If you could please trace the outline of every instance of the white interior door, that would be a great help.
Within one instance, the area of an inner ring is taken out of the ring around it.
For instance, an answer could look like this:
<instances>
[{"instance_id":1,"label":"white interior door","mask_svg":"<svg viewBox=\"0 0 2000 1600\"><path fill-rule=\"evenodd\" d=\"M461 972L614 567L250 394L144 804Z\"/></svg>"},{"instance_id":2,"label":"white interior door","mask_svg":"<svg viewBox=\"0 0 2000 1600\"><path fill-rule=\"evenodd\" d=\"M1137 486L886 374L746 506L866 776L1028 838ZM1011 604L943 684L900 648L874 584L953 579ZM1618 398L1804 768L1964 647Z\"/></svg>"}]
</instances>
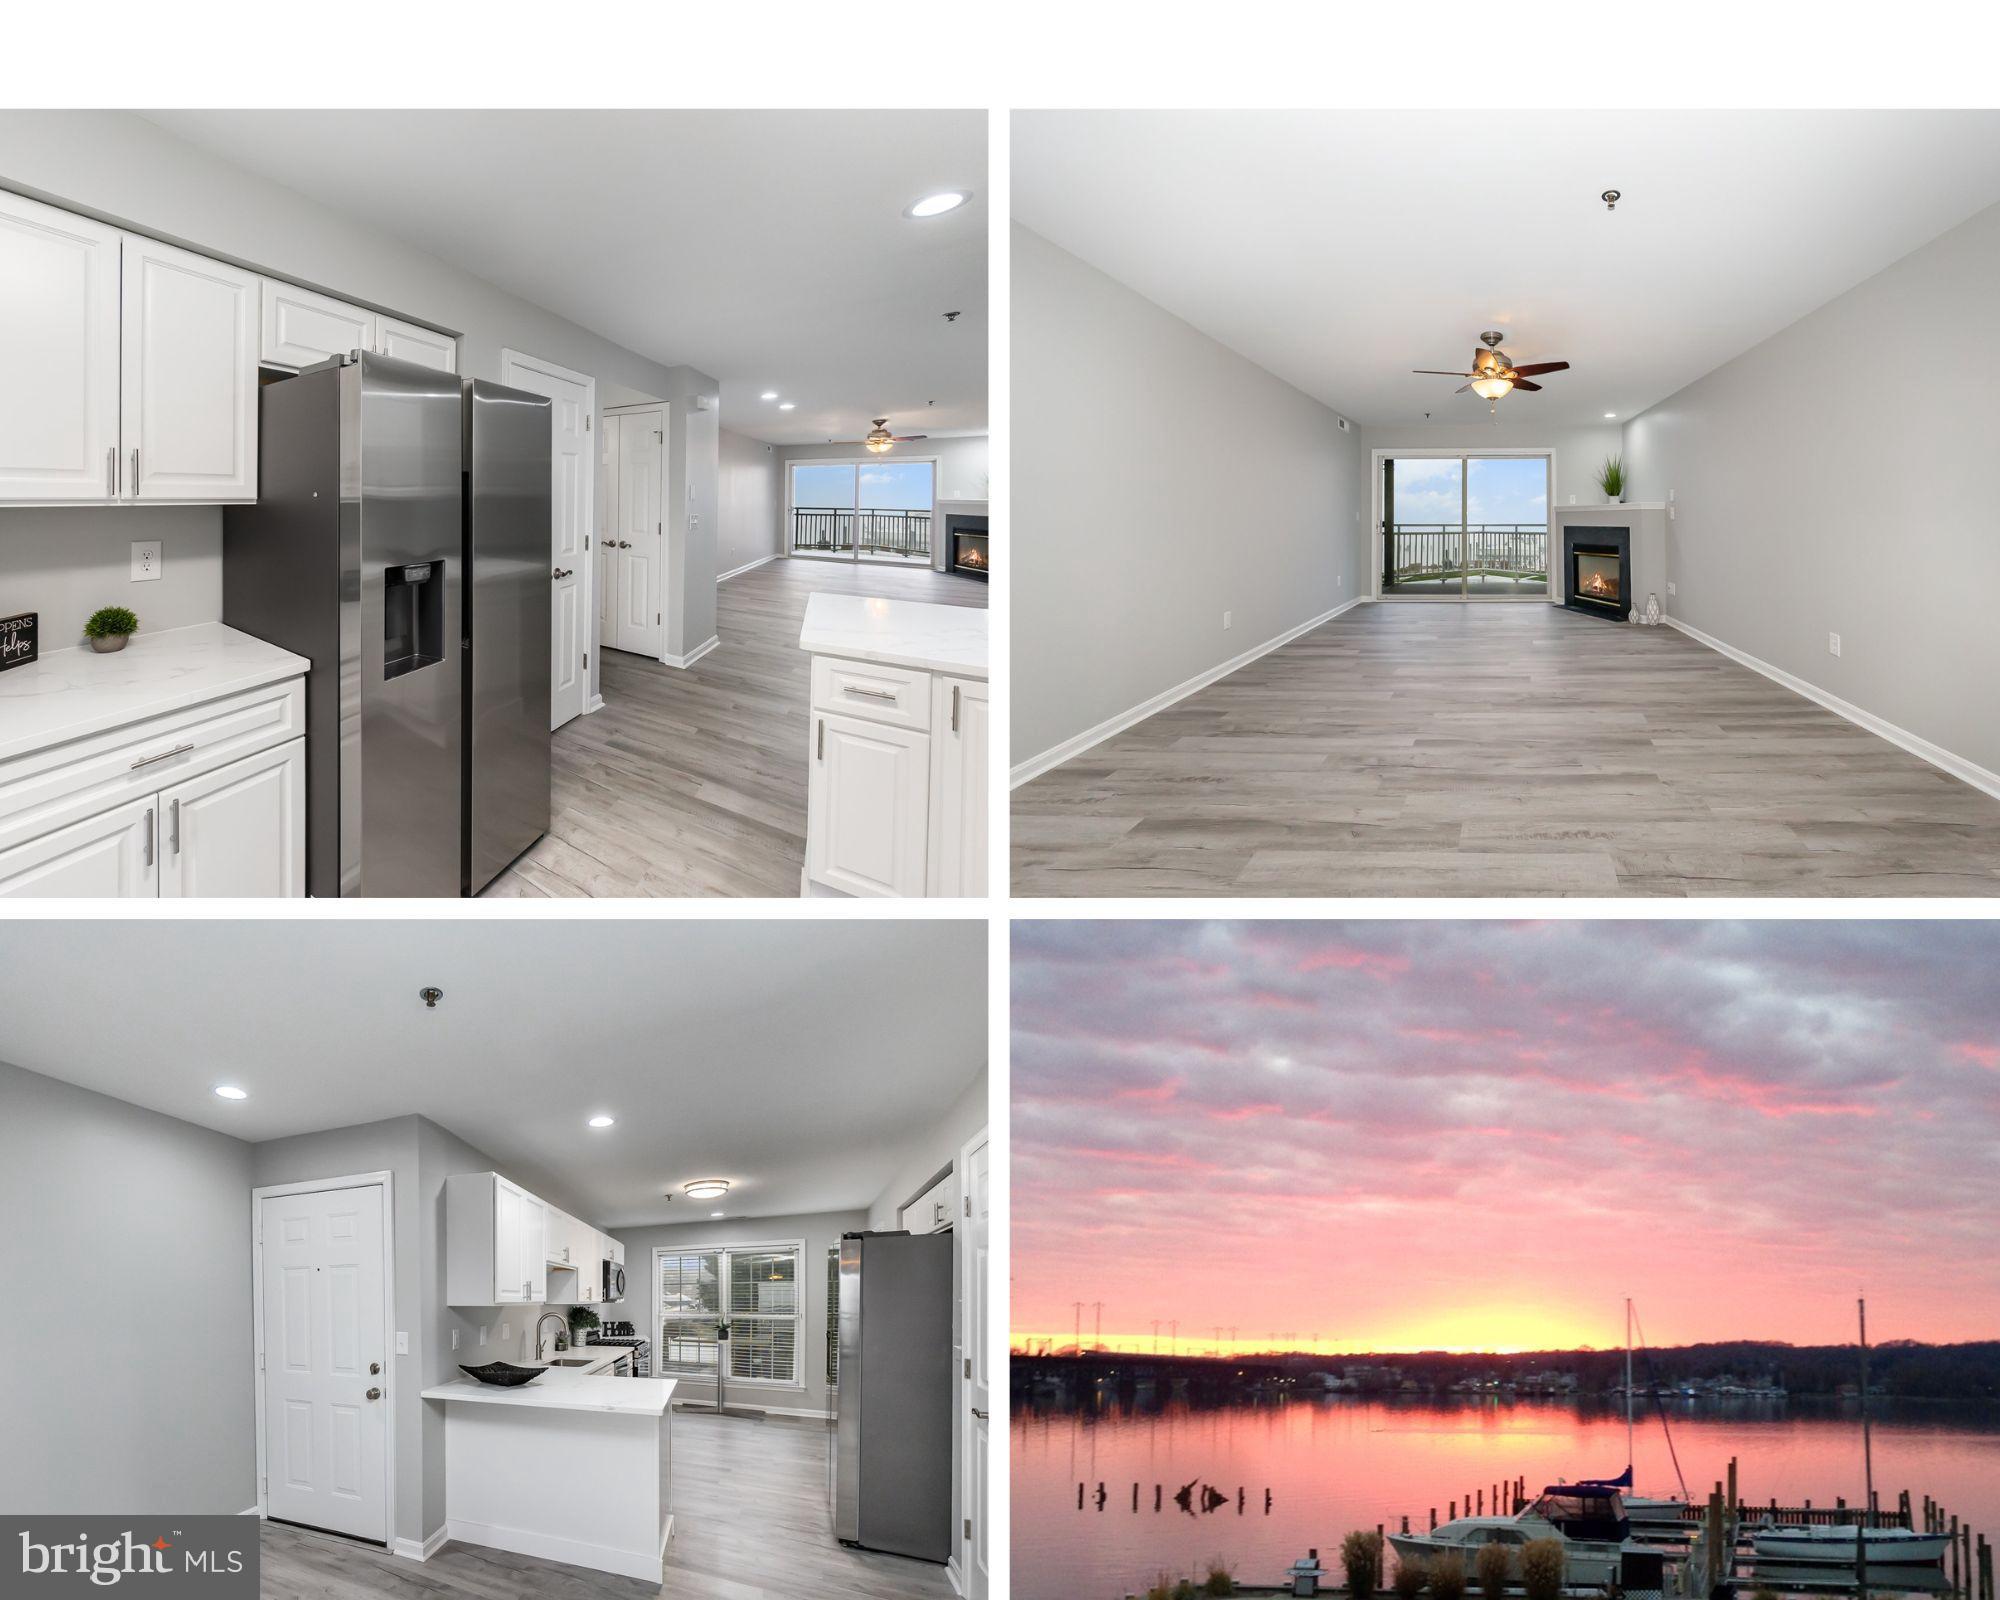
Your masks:
<instances>
[{"instance_id":1,"label":"white interior door","mask_svg":"<svg viewBox=\"0 0 2000 1600\"><path fill-rule=\"evenodd\" d=\"M960 1234L964 1335L970 1376L963 1386L965 1396L961 1432L965 1453L961 1478L964 1515L961 1568L966 1580L967 1600L985 1600L988 1593L988 1519L990 1428L989 1285L988 1281L990 1193L988 1143L981 1137L962 1162L964 1224Z\"/></svg>"},{"instance_id":2,"label":"white interior door","mask_svg":"<svg viewBox=\"0 0 2000 1600\"><path fill-rule=\"evenodd\" d=\"M617 571L613 633L605 636L605 644L658 659L664 649L662 559L664 502L665 416L661 410L620 414L617 459L617 520L611 525L616 547L611 560Z\"/></svg>"},{"instance_id":3,"label":"white interior door","mask_svg":"<svg viewBox=\"0 0 2000 1600\"><path fill-rule=\"evenodd\" d=\"M551 727L558 727L583 712L586 703L591 637L586 533L592 525L593 475L589 449L595 408L593 379L512 351L503 351L502 383L546 396L552 401L551 652Z\"/></svg>"},{"instance_id":4,"label":"white interior door","mask_svg":"<svg viewBox=\"0 0 2000 1600\"><path fill-rule=\"evenodd\" d=\"M620 457L622 438L622 417L606 414L599 444L599 493L597 549L600 559L594 563L598 602L596 638L606 647L614 645L619 611L618 594L617 529L619 521Z\"/></svg>"},{"instance_id":5,"label":"white interior door","mask_svg":"<svg viewBox=\"0 0 2000 1600\"><path fill-rule=\"evenodd\" d=\"M263 1305L262 1371L265 1433L265 1512L270 1516L384 1543L388 1538L387 1458L389 1404L384 1325L383 1192L378 1184L360 1187L263 1197L259 1216Z\"/></svg>"}]
</instances>

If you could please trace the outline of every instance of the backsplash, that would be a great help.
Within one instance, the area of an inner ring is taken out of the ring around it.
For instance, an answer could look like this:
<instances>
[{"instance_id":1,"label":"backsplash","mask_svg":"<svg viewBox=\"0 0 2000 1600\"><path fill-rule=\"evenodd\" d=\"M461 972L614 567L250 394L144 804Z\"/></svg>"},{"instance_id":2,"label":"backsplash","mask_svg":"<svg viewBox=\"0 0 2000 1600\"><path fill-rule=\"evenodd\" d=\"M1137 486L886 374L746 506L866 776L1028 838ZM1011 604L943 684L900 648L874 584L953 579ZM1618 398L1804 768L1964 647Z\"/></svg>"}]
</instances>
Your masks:
<instances>
[{"instance_id":1,"label":"backsplash","mask_svg":"<svg viewBox=\"0 0 2000 1600\"><path fill-rule=\"evenodd\" d=\"M45 654L81 644L84 619L107 604L128 607L138 615L142 631L155 632L221 619L221 508L212 506L0 508L0 615L33 611L40 614L40 650ZM153 581L131 582L131 544L153 540L161 544L161 575Z\"/></svg>"}]
</instances>

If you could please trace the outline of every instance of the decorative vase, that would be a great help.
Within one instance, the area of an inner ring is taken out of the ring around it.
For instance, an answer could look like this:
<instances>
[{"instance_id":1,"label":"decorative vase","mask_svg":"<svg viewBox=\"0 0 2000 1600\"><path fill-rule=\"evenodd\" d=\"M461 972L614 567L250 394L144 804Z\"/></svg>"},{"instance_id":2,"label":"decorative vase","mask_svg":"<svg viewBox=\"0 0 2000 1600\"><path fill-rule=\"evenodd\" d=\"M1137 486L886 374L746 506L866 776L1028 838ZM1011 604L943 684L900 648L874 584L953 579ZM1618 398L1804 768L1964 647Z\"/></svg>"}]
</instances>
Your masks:
<instances>
[{"instance_id":1,"label":"decorative vase","mask_svg":"<svg viewBox=\"0 0 2000 1600\"><path fill-rule=\"evenodd\" d=\"M1662 614L1657 592L1649 593L1645 609L1645 620L1648 625L1657 626L1661 621Z\"/></svg>"},{"instance_id":2,"label":"decorative vase","mask_svg":"<svg viewBox=\"0 0 2000 1600\"><path fill-rule=\"evenodd\" d=\"M123 634L100 636L94 636L89 639L92 650L101 653L112 653L124 649L130 636Z\"/></svg>"}]
</instances>

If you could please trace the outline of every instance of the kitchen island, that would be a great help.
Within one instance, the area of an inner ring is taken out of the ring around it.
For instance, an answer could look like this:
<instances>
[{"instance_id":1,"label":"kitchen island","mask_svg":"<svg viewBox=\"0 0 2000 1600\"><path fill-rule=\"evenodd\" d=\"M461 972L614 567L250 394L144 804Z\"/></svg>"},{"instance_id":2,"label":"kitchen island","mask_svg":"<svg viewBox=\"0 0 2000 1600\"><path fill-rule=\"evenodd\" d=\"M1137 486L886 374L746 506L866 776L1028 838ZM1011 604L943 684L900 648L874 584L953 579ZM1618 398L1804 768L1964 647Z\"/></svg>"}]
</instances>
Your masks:
<instances>
[{"instance_id":1,"label":"kitchen island","mask_svg":"<svg viewBox=\"0 0 2000 1600\"><path fill-rule=\"evenodd\" d=\"M670 1422L675 1380L618 1378L553 1367L526 1385L503 1389L466 1378L425 1389L422 1398L446 1406L446 1533L452 1539L661 1583L664 1551L672 1530Z\"/></svg>"},{"instance_id":2,"label":"kitchen island","mask_svg":"<svg viewBox=\"0 0 2000 1600\"><path fill-rule=\"evenodd\" d=\"M809 599L798 643L811 654L807 844L801 891L808 896L973 896L985 894L988 750L988 612L984 609L815 592Z\"/></svg>"}]
</instances>

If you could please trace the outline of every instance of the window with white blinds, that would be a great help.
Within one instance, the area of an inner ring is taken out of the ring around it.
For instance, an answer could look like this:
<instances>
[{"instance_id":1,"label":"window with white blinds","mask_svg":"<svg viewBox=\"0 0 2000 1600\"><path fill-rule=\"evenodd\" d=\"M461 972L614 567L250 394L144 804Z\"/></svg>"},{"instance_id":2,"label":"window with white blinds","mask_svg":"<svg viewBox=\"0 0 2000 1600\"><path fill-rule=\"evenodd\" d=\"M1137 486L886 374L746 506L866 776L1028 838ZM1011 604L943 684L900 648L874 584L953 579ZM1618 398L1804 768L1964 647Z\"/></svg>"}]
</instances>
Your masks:
<instances>
[{"instance_id":1,"label":"window with white blinds","mask_svg":"<svg viewBox=\"0 0 2000 1600\"><path fill-rule=\"evenodd\" d=\"M840 1294L839 1249L836 1245L827 1251L827 1280L825 1326L825 1373L828 1386L837 1386L839 1345L838 1336L838 1318Z\"/></svg>"},{"instance_id":2,"label":"window with white blinds","mask_svg":"<svg viewBox=\"0 0 2000 1600\"><path fill-rule=\"evenodd\" d=\"M660 1299L657 1371L663 1374L713 1379L723 1343L719 1328L728 1323L729 1380L800 1386L803 1245L784 1245L655 1252Z\"/></svg>"}]
</instances>

